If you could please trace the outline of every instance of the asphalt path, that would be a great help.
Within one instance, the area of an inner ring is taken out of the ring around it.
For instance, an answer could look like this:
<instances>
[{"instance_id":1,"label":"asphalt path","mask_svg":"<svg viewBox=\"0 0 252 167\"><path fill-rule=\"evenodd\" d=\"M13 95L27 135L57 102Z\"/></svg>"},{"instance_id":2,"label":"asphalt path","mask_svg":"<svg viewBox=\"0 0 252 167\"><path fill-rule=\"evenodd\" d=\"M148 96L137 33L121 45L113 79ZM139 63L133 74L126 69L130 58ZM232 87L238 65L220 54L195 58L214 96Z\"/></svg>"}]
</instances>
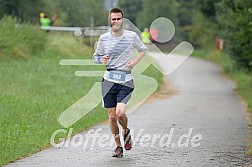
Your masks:
<instances>
[{"instance_id":1,"label":"asphalt path","mask_svg":"<svg viewBox=\"0 0 252 167\"><path fill-rule=\"evenodd\" d=\"M10 164L6 166L13 167L56 166L101 167L155 166L164 167L168 166L173 167L183 166L202 167L211 166L215 167L252 166L252 160L244 154L248 143L249 133L246 108L242 103L242 101L235 91L235 83L222 75L221 68L214 64L197 58L190 57L171 74L164 77L173 88L173 95L146 103L140 107L134 112L128 115L129 119L129 126L132 130L135 146L129 151L124 151L124 158L114 158L110 156L115 145L111 141L110 131L107 122L105 122L90 128L81 133L70 138L69 143L63 141L61 147L52 147ZM157 59L161 66L167 66L167 62L163 60ZM153 57L159 57L153 53ZM92 137L96 133L98 137Z\"/></svg>"}]
</instances>

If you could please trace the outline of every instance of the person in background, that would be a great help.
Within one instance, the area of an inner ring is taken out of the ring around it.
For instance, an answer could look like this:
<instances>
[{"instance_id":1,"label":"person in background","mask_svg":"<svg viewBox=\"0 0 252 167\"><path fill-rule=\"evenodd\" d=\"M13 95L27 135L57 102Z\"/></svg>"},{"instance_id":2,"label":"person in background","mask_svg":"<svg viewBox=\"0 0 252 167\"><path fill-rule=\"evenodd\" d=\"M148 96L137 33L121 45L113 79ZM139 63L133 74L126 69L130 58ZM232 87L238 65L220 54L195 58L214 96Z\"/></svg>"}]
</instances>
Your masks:
<instances>
[{"instance_id":1,"label":"person in background","mask_svg":"<svg viewBox=\"0 0 252 167\"><path fill-rule=\"evenodd\" d=\"M149 31L148 28L145 28L143 32L141 34L141 39L144 44L149 45L151 41L150 40L151 36Z\"/></svg>"},{"instance_id":2,"label":"person in background","mask_svg":"<svg viewBox=\"0 0 252 167\"><path fill-rule=\"evenodd\" d=\"M40 15L40 27L43 28L49 28L47 27L51 26L52 22L51 19L46 16L44 12L41 12ZM46 31L49 32L49 30Z\"/></svg>"},{"instance_id":3,"label":"person in background","mask_svg":"<svg viewBox=\"0 0 252 167\"><path fill-rule=\"evenodd\" d=\"M156 28L152 27L150 30L150 35L151 33L150 40L153 42L151 43L155 43L158 38L158 30Z\"/></svg>"}]
</instances>

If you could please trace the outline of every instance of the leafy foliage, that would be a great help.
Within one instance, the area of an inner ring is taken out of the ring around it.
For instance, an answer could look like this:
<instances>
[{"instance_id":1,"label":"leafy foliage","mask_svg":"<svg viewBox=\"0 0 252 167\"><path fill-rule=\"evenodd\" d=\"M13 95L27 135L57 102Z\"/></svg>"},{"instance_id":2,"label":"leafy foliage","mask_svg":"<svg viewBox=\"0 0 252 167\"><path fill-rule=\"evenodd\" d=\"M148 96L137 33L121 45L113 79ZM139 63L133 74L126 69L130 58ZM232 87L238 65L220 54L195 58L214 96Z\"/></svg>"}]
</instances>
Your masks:
<instances>
[{"instance_id":1,"label":"leafy foliage","mask_svg":"<svg viewBox=\"0 0 252 167\"><path fill-rule=\"evenodd\" d=\"M223 36L227 41L227 47L229 52L233 58L237 61L239 66L247 69L252 70L252 52L251 48L252 44L252 31L251 27L252 15L252 1L250 0L237 0L235 1L223 0L217 4L218 8L218 13L217 18L222 31L221 32Z\"/></svg>"},{"instance_id":2,"label":"leafy foliage","mask_svg":"<svg viewBox=\"0 0 252 167\"><path fill-rule=\"evenodd\" d=\"M74 0L70 1L66 0L55 0L55 8L59 8L58 15L63 18L67 26L80 26L84 27L86 26L90 26L90 21L92 16L93 17L95 26L107 25L107 20L108 10L107 12L103 5L103 1L97 0L88 1L88 0L82 1L84 0Z\"/></svg>"},{"instance_id":3,"label":"leafy foliage","mask_svg":"<svg viewBox=\"0 0 252 167\"><path fill-rule=\"evenodd\" d=\"M143 3L143 7L142 11L138 14L136 21L137 24L139 29L142 30L146 27L149 27L154 20L159 17L166 17L170 19L176 26L177 24L176 12L177 10L177 4L175 0L168 1L170 2L168 4L166 0L159 0L154 2L150 0L144 0Z\"/></svg>"},{"instance_id":4,"label":"leafy foliage","mask_svg":"<svg viewBox=\"0 0 252 167\"><path fill-rule=\"evenodd\" d=\"M1 35L0 42L0 58L9 58L13 57L17 58L22 57L28 57L31 55L37 54L42 51L43 51L45 46L46 40L45 32L44 32L33 27L32 25L28 24L20 24L19 20L10 16L7 17L5 17L0 20L0 37Z\"/></svg>"},{"instance_id":5,"label":"leafy foliage","mask_svg":"<svg viewBox=\"0 0 252 167\"><path fill-rule=\"evenodd\" d=\"M223 38L225 41L225 49L233 58L240 68L244 68L250 71L252 70L252 52L251 48L252 44L252 8L252 1L248 0L238 0L234 1L224 0L204 0L206 1L195 0L195 5L197 6L197 10L194 13L194 17L192 25L190 25L189 36L190 41L198 46L209 47L206 41L212 42L213 45L214 38Z\"/></svg>"},{"instance_id":6,"label":"leafy foliage","mask_svg":"<svg viewBox=\"0 0 252 167\"><path fill-rule=\"evenodd\" d=\"M5 15L11 15L18 18L23 21L36 22L38 22L39 16L39 11L43 8L44 4L43 1L39 0L0 0L0 18L1 18Z\"/></svg>"},{"instance_id":7,"label":"leafy foliage","mask_svg":"<svg viewBox=\"0 0 252 167\"><path fill-rule=\"evenodd\" d=\"M213 49L214 47L214 43L216 36L217 38L216 29L216 24L213 24L211 21L207 20L203 14L199 12L195 12L194 10L194 16L191 25L187 26L188 34L188 40L192 43L195 48L200 48Z\"/></svg>"},{"instance_id":8,"label":"leafy foliage","mask_svg":"<svg viewBox=\"0 0 252 167\"><path fill-rule=\"evenodd\" d=\"M205 1L199 0L195 0L195 7L196 5L198 10L199 9L206 17L208 19L211 21L215 21L216 19L216 3L220 2L222 0L203 0Z\"/></svg>"},{"instance_id":9,"label":"leafy foliage","mask_svg":"<svg viewBox=\"0 0 252 167\"><path fill-rule=\"evenodd\" d=\"M123 9L125 15L123 16L125 17L130 20L130 21L136 25L136 19L138 14L142 9L142 1L144 0L122 0L120 1L119 2L119 7Z\"/></svg>"},{"instance_id":10,"label":"leafy foliage","mask_svg":"<svg viewBox=\"0 0 252 167\"><path fill-rule=\"evenodd\" d=\"M196 46L205 48L214 47L215 38L224 38L225 42L225 49L234 59L240 67L250 70L252 69L252 52L251 48L252 44L252 0L237 0L233 1L225 0L171 0L168 2L165 0L158 0L154 1L148 0L119 0L118 6L124 10L125 16L129 19L141 30L147 27L148 28L155 19L159 17L167 17L175 24L176 30L175 40L188 40ZM94 26L102 26L107 25L108 10L104 6L105 1L97 0L74 0L70 1L66 0L9 0L0 0L0 18L2 18L6 15L11 15L16 17L23 22L30 22L38 24L39 18L39 14L42 10L50 17L57 14L57 18L53 23L58 26L78 26L83 27L90 26L92 17L94 21ZM8 44L2 42L1 47ZM3 52L2 47L0 51Z\"/></svg>"}]
</instances>

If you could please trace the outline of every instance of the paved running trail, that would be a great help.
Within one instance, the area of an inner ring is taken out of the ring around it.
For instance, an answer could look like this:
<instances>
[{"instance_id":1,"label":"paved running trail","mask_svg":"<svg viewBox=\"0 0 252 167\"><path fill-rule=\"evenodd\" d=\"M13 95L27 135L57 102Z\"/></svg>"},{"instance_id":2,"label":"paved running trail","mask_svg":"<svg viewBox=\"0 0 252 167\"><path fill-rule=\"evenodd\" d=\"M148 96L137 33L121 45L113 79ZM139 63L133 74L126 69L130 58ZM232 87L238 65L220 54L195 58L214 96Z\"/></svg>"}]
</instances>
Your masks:
<instances>
[{"instance_id":1,"label":"paved running trail","mask_svg":"<svg viewBox=\"0 0 252 167\"><path fill-rule=\"evenodd\" d=\"M131 151L124 151L124 158L112 158L111 154L114 147L102 147L101 143L98 145L98 138L92 146L91 140L84 146L85 136L80 146L69 145L68 147L50 148L34 154L29 157L22 159L8 165L10 167L32 167L36 166L41 167L49 166L56 167L68 166L85 167L114 167L118 166L123 167L135 166L138 167L142 166L175 167L183 166L188 167L213 167L252 166L252 160L244 154L248 142L249 132L246 109L241 100L234 90L235 86L234 82L224 77L221 73L221 69L215 64L202 60L196 58L190 57L173 73L165 78L172 86L175 94L165 98L144 104L131 114L129 114L129 126L134 132L134 138L139 140ZM102 123L79 134L83 136L88 133L100 129L99 134L104 136L110 133L107 123ZM160 65L165 67L167 62L160 60ZM153 53L152 57L159 57ZM78 144L78 139L74 142Z\"/></svg>"}]
</instances>

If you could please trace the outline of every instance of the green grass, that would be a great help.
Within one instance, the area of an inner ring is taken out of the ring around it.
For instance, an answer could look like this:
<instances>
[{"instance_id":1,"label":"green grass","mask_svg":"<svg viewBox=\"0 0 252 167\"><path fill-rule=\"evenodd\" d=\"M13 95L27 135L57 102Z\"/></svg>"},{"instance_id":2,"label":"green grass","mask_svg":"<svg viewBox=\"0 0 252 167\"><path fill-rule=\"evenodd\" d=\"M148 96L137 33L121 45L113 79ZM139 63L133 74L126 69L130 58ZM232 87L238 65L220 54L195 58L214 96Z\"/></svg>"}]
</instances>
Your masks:
<instances>
[{"instance_id":1,"label":"green grass","mask_svg":"<svg viewBox=\"0 0 252 167\"><path fill-rule=\"evenodd\" d=\"M193 56L194 56L206 59L214 62L220 65L223 69L226 75L227 75L233 79L236 83L236 92L243 98L247 105L247 111L252 114L252 73L246 71L242 69L238 69L234 61L228 55L223 52L218 52L211 50L197 50L193 52ZM245 153L252 156L252 137L251 137L247 152ZM250 118L249 125L252 126L252 118Z\"/></svg>"},{"instance_id":2,"label":"green grass","mask_svg":"<svg viewBox=\"0 0 252 167\"><path fill-rule=\"evenodd\" d=\"M14 18L10 16L4 16L0 21L0 37L1 35L0 42L0 59L21 58L26 58L32 55L37 55L43 50L47 40L45 31L41 31L37 29L32 25L28 23L22 23L16 18Z\"/></svg>"},{"instance_id":3,"label":"green grass","mask_svg":"<svg viewBox=\"0 0 252 167\"><path fill-rule=\"evenodd\" d=\"M75 58L79 59L92 57L93 50L88 47L83 45L81 39L76 39L69 35L58 33L51 32L47 34L47 41L45 49L39 55L30 55L24 58L20 58L0 59L0 135L0 165L6 164L20 158L25 157L44 148L50 147L50 138L54 131L60 129L65 129L56 120L62 112L82 97L88 92L95 82L100 82L102 77L76 77L74 74L76 70L104 70L105 66L63 66L58 63L63 58ZM70 127L68 128L73 128L73 135L81 131L108 118L106 110L99 104L94 110L90 112ZM145 75L154 76L160 85L162 82L162 75L152 66L145 71ZM57 137L56 141L61 137L66 137L67 133Z\"/></svg>"},{"instance_id":4,"label":"green grass","mask_svg":"<svg viewBox=\"0 0 252 167\"><path fill-rule=\"evenodd\" d=\"M80 66L71 67L65 66L61 66L59 62L61 58L91 58L92 50L82 45L70 36L50 34L52 43L48 43L45 51L40 56L31 56L27 59L18 59L0 60L1 79L0 82L0 99L1 103L0 108L0 138L1 142L0 147L0 164L4 164L42 149L48 146L50 137L53 132L61 127L57 120L58 115L79 99L84 96L94 83L101 80L101 78L79 78L74 75L75 70L95 69L93 66L84 68ZM100 107L98 107L79 121L73 127L75 133L107 118L106 112Z\"/></svg>"}]
</instances>

